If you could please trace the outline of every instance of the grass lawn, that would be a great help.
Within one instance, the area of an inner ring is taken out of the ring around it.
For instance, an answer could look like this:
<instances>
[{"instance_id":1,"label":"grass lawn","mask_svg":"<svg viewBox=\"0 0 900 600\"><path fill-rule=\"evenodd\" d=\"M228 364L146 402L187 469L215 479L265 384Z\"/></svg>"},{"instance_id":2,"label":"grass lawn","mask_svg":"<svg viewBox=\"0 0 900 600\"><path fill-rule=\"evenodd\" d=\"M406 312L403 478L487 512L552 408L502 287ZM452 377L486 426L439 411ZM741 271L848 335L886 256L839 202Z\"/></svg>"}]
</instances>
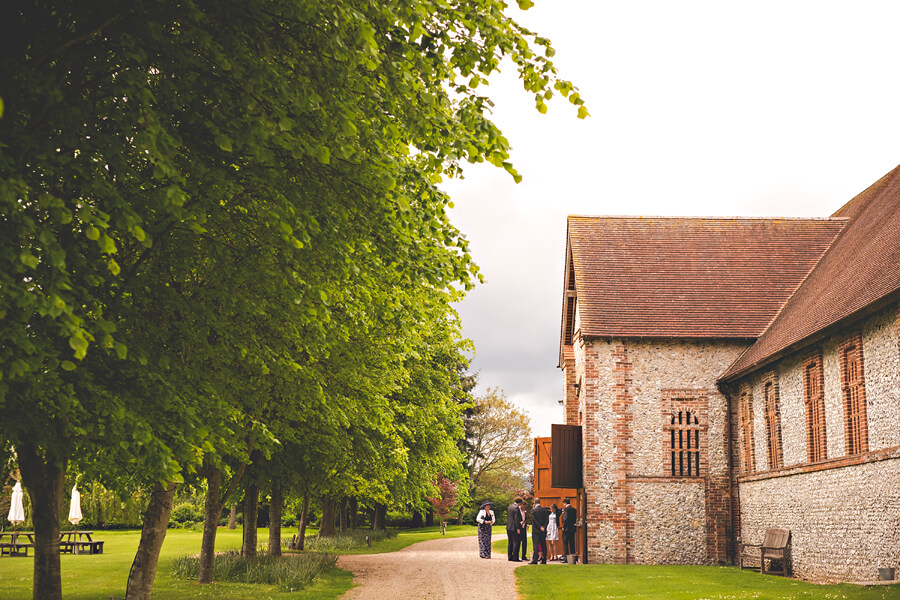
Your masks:
<instances>
[{"instance_id":1,"label":"grass lawn","mask_svg":"<svg viewBox=\"0 0 900 600\"><path fill-rule=\"evenodd\" d=\"M175 556L199 554L202 532L187 530L169 530L162 551L153 593L154 600L245 600L249 598L256 600L329 600L337 597L352 587L352 573L339 569L333 569L312 586L301 592L281 592L277 586L258 584L218 583L201 586L193 582L173 578L170 573L170 563ZM61 555L63 595L68 600L92 600L124 597L124 589L140 536L140 531L97 531L93 538L105 540L104 553L100 555ZM33 561L30 557L0 557L0 600L20 600L31 598ZM392 552L422 540L437 538L441 536L438 526L413 530L401 530L397 537L385 540L356 553ZM216 551L240 549L242 530L229 530L220 528L217 535ZM446 535L455 537L476 534L475 526L451 526ZM259 541L266 541L268 534L267 529L259 529ZM289 536L294 532L285 529L284 535Z\"/></svg>"},{"instance_id":2,"label":"grass lawn","mask_svg":"<svg viewBox=\"0 0 900 600\"><path fill-rule=\"evenodd\" d=\"M883 600L900 600L900 585L863 587L849 584L833 585L819 585L741 570L735 567L608 565L557 565L522 566L515 571L518 591L525 600L540 600L613 598L623 600Z\"/></svg>"},{"instance_id":3,"label":"grass lawn","mask_svg":"<svg viewBox=\"0 0 900 600\"><path fill-rule=\"evenodd\" d=\"M375 544L370 548L366 548L341 552L341 554L364 554L394 552L418 542L441 538L440 526L434 526L408 530L399 530L397 537L386 539ZM447 525L445 537L460 537L477 535L477 527L473 525Z\"/></svg>"}]
</instances>

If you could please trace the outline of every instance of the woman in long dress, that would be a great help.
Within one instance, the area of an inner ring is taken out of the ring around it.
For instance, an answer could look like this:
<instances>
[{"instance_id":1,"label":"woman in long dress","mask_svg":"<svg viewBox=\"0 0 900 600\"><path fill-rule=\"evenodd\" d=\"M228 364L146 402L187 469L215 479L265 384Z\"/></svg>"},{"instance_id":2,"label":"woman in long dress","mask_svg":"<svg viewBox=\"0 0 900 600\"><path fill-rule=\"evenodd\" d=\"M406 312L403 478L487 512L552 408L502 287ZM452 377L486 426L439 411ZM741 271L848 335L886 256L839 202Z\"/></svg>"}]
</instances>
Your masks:
<instances>
[{"instance_id":1,"label":"woman in long dress","mask_svg":"<svg viewBox=\"0 0 900 600\"><path fill-rule=\"evenodd\" d=\"M560 553L559 542L558 517L560 512L556 504L552 504L549 513L549 520L546 531L546 537L548 549L548 560L560 560L559 551Z\"/></svg>"},{"instance_id":2,"label":"woman in long dress","mask_svg":"<svg viewBox=\"0 0 900 600\"><path fill-rule=\"evenodd\" d=\"M490 559L491 557L491 544L492 526L495 521L495 516L492 510L493 505L489 501L483 503L479 512L476 518L478 525L478 540L480 557Z\"/></svg>"}]
</instances>

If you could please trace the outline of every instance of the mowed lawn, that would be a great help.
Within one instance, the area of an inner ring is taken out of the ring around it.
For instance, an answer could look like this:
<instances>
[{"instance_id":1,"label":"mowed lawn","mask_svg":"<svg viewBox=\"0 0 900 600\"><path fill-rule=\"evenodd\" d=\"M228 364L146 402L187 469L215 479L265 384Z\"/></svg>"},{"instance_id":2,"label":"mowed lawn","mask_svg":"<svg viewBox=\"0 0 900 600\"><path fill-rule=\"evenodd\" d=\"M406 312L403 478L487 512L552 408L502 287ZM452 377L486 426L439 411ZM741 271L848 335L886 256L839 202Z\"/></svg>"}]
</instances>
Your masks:
<instances>
[{"instance_id":1,"label":"mowed lawn","mask_svg":"<svg viewBox=\"0 0 900 600\"><path fill-rule=\"evenodd\" d=\"M610 565L579 565L550 564L519 567L515 572L518 590L524 600L592 599L645 600L900 600L900 585L883 586L829 585L818 585L796 580L760 574L734 567Z\"/></svg>"},{"instance_id":2,"label":"mowed lawn","mask_svg":"<svg viewBox=\"0 0 900 600\"><path fill-rule=\"evenodd\" d=\"M283 592L273 585L220 582L202 586L190 581L176 579L171 576L170 562L177 556L199 554L202 532L172 529L168 531L162 551L153 594L154 600L245 600L249 598L256 600L329 600L337 597L352 586L352 574L340 569L333 569L312 586L301 592ZM68 600L92 600L124 597L124 589L140 536L140 531L104 531L95 533L94 538L105 540L104 553L100 555L61 555L63 595ZM0 600L23 600L31 598L33 560L30 552L29 557L0 557ZM419 541L441 537L438 527L410 530L401 530L396 538L387 539L357 553L395 551ZM218 529L216 551L239 549L241 545L241 530ZM448 528L448 536L475 535L476 529L472 525ZM261 542L267 541L268 531L260 528L258 535ZM295 531L285 530L283 535L290 536Z\"/></svg>"}]
</instances>

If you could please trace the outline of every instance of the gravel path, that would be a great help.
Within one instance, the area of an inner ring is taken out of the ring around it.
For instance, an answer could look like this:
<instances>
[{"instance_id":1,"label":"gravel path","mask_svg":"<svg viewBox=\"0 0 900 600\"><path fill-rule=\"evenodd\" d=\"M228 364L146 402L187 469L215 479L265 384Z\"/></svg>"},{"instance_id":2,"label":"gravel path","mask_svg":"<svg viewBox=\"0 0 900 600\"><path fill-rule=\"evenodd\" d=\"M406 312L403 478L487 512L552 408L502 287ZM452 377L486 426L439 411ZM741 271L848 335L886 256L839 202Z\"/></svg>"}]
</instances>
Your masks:
<instances>
[{"instance_id":1,"label":"gravel path","mask_svg":"<svg viewBox=\"0 0 900 600\"><path fill-rule=\"evenodd\" d=\"M354 583L359 585L341 597L346 600L398 600L414 599L459 600L513 600L517 599L513 570L524 563L508 562L506 554L493 552L491 560L479 558L477 540L475 536L432 540L418 543L397 552L365 555L344 555L339 558L338 567L354 572ZM505 533L493 536L494 540L506 538Z\"/></svg>"}]
</instances>

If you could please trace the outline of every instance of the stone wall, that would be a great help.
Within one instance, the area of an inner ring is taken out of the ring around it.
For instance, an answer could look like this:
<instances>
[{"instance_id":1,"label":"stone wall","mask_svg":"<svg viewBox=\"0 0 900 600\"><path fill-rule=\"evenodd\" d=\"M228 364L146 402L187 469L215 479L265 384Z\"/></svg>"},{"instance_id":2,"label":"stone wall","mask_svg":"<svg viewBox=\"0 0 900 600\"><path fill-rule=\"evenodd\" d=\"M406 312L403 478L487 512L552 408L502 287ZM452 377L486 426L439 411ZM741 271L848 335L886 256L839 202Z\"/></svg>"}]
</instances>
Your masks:
<instances>
[{"instance_id":1,"label":"stone wall","mask_svg":"<svg viewBox=\"0 0 900 600\"><path fill-rule=\"evenodd\" d=\"M588 555L592 562L635 563L683 563L696 564L724 562L731 527L729 487L727 402L715 386L716 377L747 347L745 342L670 340L577 340L573 349L576 379L583 382L578 401L584 440L584 482L587 499ZM684 405L701 415L701 471L698 477L672 477L669 461L669 424L673 407Z\"/></svg>"},{"instance_id":2,"label":"stone wall","mask_svg":"<svg viewBox=\"0 0 900 600\"><path fill-rule=\"evenodd\" d=\"M878 567L897 567L900 560L900 457L863 464L745 482L740 484L741 526L744 543L761 543L766 528L778 527L791 529L792 570L795 576L818 581L872 581L878 579Z\"/></svg>"},{"instance_id":3,"label":"stone wall","mask_svg":"<svg viewBox=\"0 0 900 600\"><path fill-rule=\"evenodd\" d=\"M784 527L792 530L793 570L798 576L816 580L874 580L879 567L896 566L900 558L900 371L900 315L895 304L830 337L814 347L806 348L765 369L778 378L784 467L771 470L766 457L765 420L762 386L766 373L757 373L747 378L753 392L756 473L743 474L737 478L740 520L738 533L744 542L759 543L767 527ZM858 331L862 343L868 437L868 451L848 456L846 450L845 411L841 388L840 345ZM827 457L815 463L809 461L807 453L807 426L802 364L805 357L822 351Z\"/></svg>"}]
</instances>

